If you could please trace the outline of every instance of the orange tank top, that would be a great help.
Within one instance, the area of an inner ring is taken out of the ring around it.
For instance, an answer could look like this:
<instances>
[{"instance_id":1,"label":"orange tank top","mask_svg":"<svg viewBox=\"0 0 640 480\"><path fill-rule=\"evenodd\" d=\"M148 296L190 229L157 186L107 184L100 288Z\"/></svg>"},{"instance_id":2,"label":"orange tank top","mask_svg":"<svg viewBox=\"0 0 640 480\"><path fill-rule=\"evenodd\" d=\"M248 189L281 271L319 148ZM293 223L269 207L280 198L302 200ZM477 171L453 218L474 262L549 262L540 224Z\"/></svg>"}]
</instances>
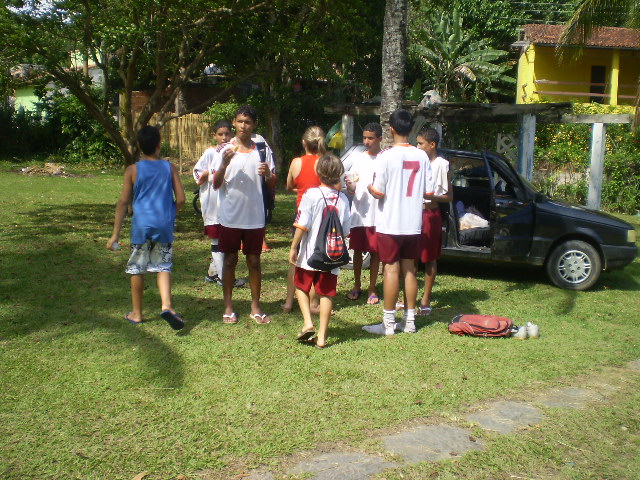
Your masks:
<instances>
[{"instance_id":1,"label":"orange tank top","mask_svg":"<svg viewBox=\"0 0 640 480\"><path fill-rule=\"evenodd\" d=\"M321 182L315 170L315 164L319 156L314 154L309 155L305 155L301 157L301 169L298 175L294 180L294 184L297 189L296 207L299 206L302 196L306 191L307 189L320 186Z\"/></svg>"}]
</instances>

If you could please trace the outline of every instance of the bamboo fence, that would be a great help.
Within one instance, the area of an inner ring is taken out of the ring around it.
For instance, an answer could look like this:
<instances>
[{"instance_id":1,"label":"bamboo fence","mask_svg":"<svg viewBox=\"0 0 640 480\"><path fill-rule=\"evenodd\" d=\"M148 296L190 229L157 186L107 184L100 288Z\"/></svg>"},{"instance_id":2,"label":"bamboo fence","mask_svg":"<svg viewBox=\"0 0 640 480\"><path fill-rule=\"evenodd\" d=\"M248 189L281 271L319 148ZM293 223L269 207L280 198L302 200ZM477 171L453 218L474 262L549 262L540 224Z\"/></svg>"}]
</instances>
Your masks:
<instances>
[{"instance_id":1,"label":"bamboo fence","mask_svg":"<svg viewBox=\"0 0 640 480\"><path fill-rule=\"evenodd\" d=\"M210 147L213 136L213 132L211 127L202 120L202 116L197 114L189 114L173 119L166 123L161 129L162 141L167 144L171 152L170 156L171 161L178 166L181 173L191 170L206 148Z\"/></svg>"}]
</instances>

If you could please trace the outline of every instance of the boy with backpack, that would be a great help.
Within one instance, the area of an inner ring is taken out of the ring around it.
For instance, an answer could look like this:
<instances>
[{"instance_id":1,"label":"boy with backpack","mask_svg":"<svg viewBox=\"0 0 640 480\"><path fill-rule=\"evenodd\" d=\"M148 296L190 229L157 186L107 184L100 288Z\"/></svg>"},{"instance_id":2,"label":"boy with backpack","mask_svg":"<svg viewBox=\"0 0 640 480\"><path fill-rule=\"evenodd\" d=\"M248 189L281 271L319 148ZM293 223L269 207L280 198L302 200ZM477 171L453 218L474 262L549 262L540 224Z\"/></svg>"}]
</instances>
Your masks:
<instances>
[{"instance_id":1,"label":"boy with backpack","mask_svg":"<svg viewBox=\"0 0 640 480\"><path fill-rule=\"evenodd\" d=\"M199 195L204 226L204 233L211 241L211 261L205 279L206 283L216 283L222 287L223 263L224 256L219 249L220 226L217 217L218 203L218 191L213 188L213 176L218 166L214 164L216 147L228 143L232 137L232 125L227 119L217 121L214 125L214 144L205 150L193 169L193 177L199 187ZM234 286L240 287L246 284L246 279L236 279Z\"/></svg>"},{"instance_id":2,"label":"boy with backpack","mask_svg":"<svg viewBox=\"0 0 640 480\"><path fill-rule=\"evenodd\" d=\"M145 126L138 133L137 140L142 153L140 160L134 164L128 166L124 174L123 190L117 204L113 232L106 245L109 250L117 250L124 217L129 205L133 203L133 215L131 223L131 252L126 271L131 277L132 310L123 317L132 324L140 324L143 320L142 314L144 282L144 273L149 272L157 272L157 282L162 304L160 316L167 321L174 330L182 329L185 323L172 307L171 288L172 248L175 216L185 203L185 194L177 169L169 162L159 158L160 146L160 134L157 128L152 126Z\"/></svg>"},{"instance_id":3,"label":"boy with backpack","mask_svg":"<svg viewBox=\"0 0 640 480\"><path fill-rule=\"evenodd\" d=\"M425 152L409 144L408 139L414 123L410 112L401 109L393 112L390 117L390 129L394 142L393 146L382 151L377 158L375 179L368 189L371 194L379 200L376 215L376 238L380 261L384 263L383 280L384 306L383 322L379 324L364 326L364 330L370 333L382 335L394 335L396 327L401 331L411 333L415 332L415 307L417 294L416 263L420 256L420 237L422 222L423 199L433 194L433 189L429 158ZM404 281L404 292L407 299L403 322L397 325L395 319L397 301L399 293L401 277Z\"/></svg>"},{"instance_id":4,"label":"boy with backpack","mask_svg":"<svg viewBox=\"0 0 640 480\"><path fill-rule=\"evenodd\" d=\"M289 254L289 262L296 267L294 277L297 298L304 321L302 329L296 339L301 342L313 341L316 347L322 348L326 346L328 326L337 285L339 267L349 261L344 238L349 232L350 228L348 199L340 190L341 180L344 170L341 160L331 154L326 154L317 161L316 170L321 182L319 187L308 189L302 197L294 224L296 229ZM320 301L319 329L315 338L316 331L311 316L309 294L312 284ZM336 216L339 223L328 229L328 220L335 220Z\"/></svg>"}]
</instances>

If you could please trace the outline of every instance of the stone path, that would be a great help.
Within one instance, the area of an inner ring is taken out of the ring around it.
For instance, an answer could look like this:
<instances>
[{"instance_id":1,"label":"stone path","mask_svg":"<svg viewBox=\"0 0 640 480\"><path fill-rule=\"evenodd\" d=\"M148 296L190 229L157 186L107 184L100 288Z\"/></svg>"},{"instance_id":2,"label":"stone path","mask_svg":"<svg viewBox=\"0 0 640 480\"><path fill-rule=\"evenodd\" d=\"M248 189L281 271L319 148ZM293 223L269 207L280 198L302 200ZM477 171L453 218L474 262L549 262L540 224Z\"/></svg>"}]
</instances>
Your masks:
<instances>
[{"instance_id":1,"label":"stone path","mask_svg":"<svg viewBox=\"0 0 640 480\"><path fill-rule=\"evenodd\" d=\"M485 446L483 441L475 438L470 430L455 425L445 424L436 424L406 428L394 434L378 437L385 450L376 455L353 451L349 452L341 451L312 454L287 470L286 475L306 475L305 478L316 480L366 480L387 469L423 462L433 462L449 458L459 457L472 450L482 450ZM530 403L505 400L494 401L463 417L483 429L505 434L516 432L520 429L539 424L545 421L545 416L536 405L557 408L581 408L588 403L604 401L609 393L615 392L618 388L605 382L596 382L580 387L553 388L534 397ZM245 480L277 480L273 472L257 471L241 478ZM626 364L629 370L640 372L640 359ZM392 454L398 462L387 460Z\"/></svg>"}]
</instances>

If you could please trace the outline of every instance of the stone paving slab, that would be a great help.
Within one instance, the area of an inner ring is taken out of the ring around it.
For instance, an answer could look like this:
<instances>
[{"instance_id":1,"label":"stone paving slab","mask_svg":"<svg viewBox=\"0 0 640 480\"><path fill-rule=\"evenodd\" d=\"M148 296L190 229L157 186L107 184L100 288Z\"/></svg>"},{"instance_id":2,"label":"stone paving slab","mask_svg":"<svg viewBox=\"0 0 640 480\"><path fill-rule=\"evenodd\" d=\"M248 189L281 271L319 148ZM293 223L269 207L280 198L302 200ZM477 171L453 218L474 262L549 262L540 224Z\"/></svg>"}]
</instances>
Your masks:
<instances>
[{"instance_id":1,"label":"stone paving slab","mask_svg":"<svg viewBox=\"0 0 640 480\"><path fill-rule=\"evenodd\" d=\"M549 407L574 408L581 408L586 402L601 401L604 397L599 393L588 389L576 387L566 387L568 388L557 389L553 389L536 397L535 402L536 403Z\"/></svg>"},{"instance_id":2,"label":"stone paving slab","mask_svg":"<svg viewBox=\"0 0 640 480\"><path fill-rule=\"evenodd\" d=\"M393 435L381 437L387 450L402 457L406 462L414 463L439 460L459 456L470 450L481 450L483 446L482 442L474 438L470 431L459 427L444 425L436 425L415 428Z\"/></svg>"},{"instance_id":3,"label":"stone paving slab","mask_svg":"<svg viewBox=\"0 0 640 480\"><path fill-rule=\"evenodd\" d=\"M313 480L365 480L387 468L395 468L399 466L397 463L384 461L381 457L359 453L325 453L299 463L287 472L288 474L314 473Z\"/></svg>"},{"instance_id":4,"label":"stone paving slab","mask_svg":"<svg viewBox=\"0 0 640 480\"><path fill-rule=\"evenodd\" d=\"M482 428L506 434L527 426L541 423L544 419L544 415L536 408L526 403L510 401L497 401L488 405L488 408L482 411L468 415L466 418L471 421L479 424Z\"/></svg>"},{"instance_id":5,"label":"stone paving slab","mask_svg":"<svg viewBox=\"0 0 640 480\"><path fill-rule=\"evenodd\" d=\"M628 363L629 368L636 371L640 372L640 359Z\"/></svg>"},{"instance_id":6,"label":"stone paving slab","mask_svg":"<svg viewBox=\"0 0 640 480\"><path fill-rule=\"evenodd\" d=\"M257 472L245 477L242 477L242 480L276 480L276 478L273 474L269 472L265 473L259 473Z\"/></svg>"}]
</instances>

